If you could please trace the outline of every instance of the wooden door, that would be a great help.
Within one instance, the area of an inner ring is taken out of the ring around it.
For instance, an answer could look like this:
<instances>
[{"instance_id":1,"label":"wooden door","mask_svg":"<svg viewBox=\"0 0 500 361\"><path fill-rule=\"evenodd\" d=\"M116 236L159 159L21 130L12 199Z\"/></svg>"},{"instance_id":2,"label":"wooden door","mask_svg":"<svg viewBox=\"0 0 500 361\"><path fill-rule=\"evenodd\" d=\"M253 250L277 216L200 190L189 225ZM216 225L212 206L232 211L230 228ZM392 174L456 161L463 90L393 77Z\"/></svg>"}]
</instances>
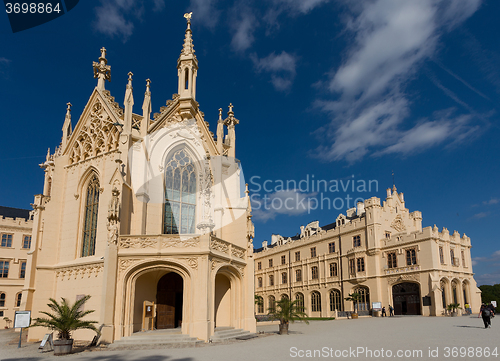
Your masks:
<instances>
[{"instance_id":1,"label":"wooden door","mask_svg":"<svg viewBox=\"0 0 500 361\"><path fill-rule=\"evenodd\" d=\"M176 312L175 303L175 292L169 291L164 292L158 292L157 297L157 329L175 328L175 310Z\"/></svg>"},{"instance_id":2,"label":"wooden door","mask_svg":"<svg viewBox=\"0 0 500 361\"><path fill-rule=\"evenodd\" d=\"M174 328L180 326L182 319L182 305L183 283L182 276L172 272L165 275L158 281L157 290L157 303L156 326L157 329L161 329Z\"/></svg>"}]
</instances>

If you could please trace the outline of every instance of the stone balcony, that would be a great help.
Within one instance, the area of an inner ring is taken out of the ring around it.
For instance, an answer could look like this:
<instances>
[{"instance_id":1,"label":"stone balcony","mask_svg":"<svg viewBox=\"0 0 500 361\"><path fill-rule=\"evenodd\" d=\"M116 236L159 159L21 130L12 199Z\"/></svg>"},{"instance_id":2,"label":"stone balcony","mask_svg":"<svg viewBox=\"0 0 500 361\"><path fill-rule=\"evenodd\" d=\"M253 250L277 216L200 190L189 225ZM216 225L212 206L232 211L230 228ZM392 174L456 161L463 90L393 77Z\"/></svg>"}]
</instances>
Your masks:
<instances>
[{"instance_id":1,"label":"stone balcony","mask_svg":"<svg viewBox=\"0 0 500 361\"><path fill-rule=\"evenodd\" d=\"M410 266L409 266L394 268L385 269L384 271L385 275L395 274L399 274L404 273L418 271L420 270L420 266L418 265L412 265Z\"/></svg>"}]
</instances>

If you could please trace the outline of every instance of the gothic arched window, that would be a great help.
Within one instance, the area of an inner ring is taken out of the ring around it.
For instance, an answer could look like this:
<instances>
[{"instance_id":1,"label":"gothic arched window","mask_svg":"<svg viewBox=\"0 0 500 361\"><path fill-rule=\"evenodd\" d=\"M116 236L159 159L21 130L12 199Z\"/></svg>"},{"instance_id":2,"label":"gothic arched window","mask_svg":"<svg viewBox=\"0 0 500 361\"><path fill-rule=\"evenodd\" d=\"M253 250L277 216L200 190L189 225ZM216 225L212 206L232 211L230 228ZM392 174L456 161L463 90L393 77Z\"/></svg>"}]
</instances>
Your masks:
<instances>
[{"instance_id":1,"label":"gothic arched window","mask_svg":"<svg viewBox=\"0 0 500 361\"><path fill-rule=\"evenodd\" d=\"M320 312L321 310L321 296L319 292L315 291L314 290L311 294L311 311L314 312Z\"/></svg>"},{"instance_id":2,"label":"gothic arched window","mask_svg":"<svg viewBox=\"0 0 500 361\"><path fill-rule=\"evenodd\" d=\"M172 155L166 164L165 171L165 198L164 211L163 234L184 234L195 233L196 186L196 172L193 163L186 150L180 149Z\"/></svg>"},{"instance_id":3,"label":"gothic arched window","mask_svg":"<svg viewBox=\"0 0 500 361\"><path fill-rule=\"evenodd\" d=\"M97 176L93 175L90 180L87 187L84 217L83 243L82 246L82 257L91 256L95 254L95 250L96 236L98 212L99 194L99 182Z\"/></svg>"},{"instance_id":4,"label":"gothic arched window","mask_svg":"<svg viewBox=\"0 0 500 361\"><path fill-rule=\"evenodd\" d=\"M330 297L330 311L341 310L341 302L340 291L338 290L332 290L329 295Z\"/></svg>"},{"instance_id":5,"label":"gothic arched window","mask_svg":"<svg viewBox=\"0 0 500 361\"><path fill-rule=\"evenodd\" d=\"M297 302L297 307L300 311L304 312L305 308L304 307L304 295L300 292L295 295L295 298Z\"/></svg>"}]
</instances>

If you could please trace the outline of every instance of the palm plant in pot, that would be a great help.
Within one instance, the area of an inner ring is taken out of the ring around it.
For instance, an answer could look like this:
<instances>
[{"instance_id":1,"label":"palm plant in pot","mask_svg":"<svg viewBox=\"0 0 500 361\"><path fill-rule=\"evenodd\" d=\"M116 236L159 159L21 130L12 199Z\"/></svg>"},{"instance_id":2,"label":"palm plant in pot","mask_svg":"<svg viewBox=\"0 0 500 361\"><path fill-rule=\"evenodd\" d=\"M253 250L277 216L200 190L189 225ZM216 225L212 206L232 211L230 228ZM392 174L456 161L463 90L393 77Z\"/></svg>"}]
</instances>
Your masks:
<instances>
[{"instance_id":1,"label":"palm plant in pot","mask_svg":"<svg viewBox=\"0 0 500 361\"><path fill-rule=\"evenodd\" d=\"M356 293L349 294L348 297L345 298L346 301L352 301L354 304L354 311L351 315L353 319L357 319L358 317L358 304L361 299L361 295L360 294L355 292Z\"/></svg>"},{"instance_id":2,"label":"palm plant in pot","mask_svg":"<svg viewBox=\"0 0 500 361\"><path fill-rule=\"evenodd\" d=\"M451 316L453 317L457 316L458 312L456 311L461 308L459 303L452 303L447 306L447 310L449 311Z\"/></svg>"},{"instance_id":3,"label":"palm plant in pot","mask_svg":"<svg viewBox=\"0 0 500 361\"><path fill-rule=\"evenodd\" d=\"M58 340L54 340L54 355L61 355L71 353L73 342L71 336L71 332L80 329L89 329L95 331L98 335L100 332L94 325L98 321L91 321L82 319L89 314L94 312L94 310L83 311L83 306L87 300L92 296L87 295L78 300L72 305L63 297L60 303L50 297L48 306L54 313L42 311L41 313L45 314L48 318L36 318L30 327L38 327L36 326L46 327L58 333Z\"/></svg>"},{"instance_id":4,"label":"palm plant in pot","mask_svg":"<svg viewBox=\"0 0 500 361\"><path fill-rule=\"evenodd\" d=\"M299 300L291 301L287 298L282 298L280 301L276 302L275 306L269 309L269 314L271 317L280 321L279 330L279 335L288 334L289 322L292 322L300 320L308 324L307 316L304 312L303 304L299 304Z\"/></svg>"},{"instance_id":5,"label":"palm plant in pot","mask_svg":"<svg viewBox=\"0 0 500 361\"><path fill-rule=\"evenodd\" d=\"M10 325L11 321L12 322L9 318L10 317L4 317L3 319L6 323L5 329L8 329Z\"/></svg>"}]
</instances>

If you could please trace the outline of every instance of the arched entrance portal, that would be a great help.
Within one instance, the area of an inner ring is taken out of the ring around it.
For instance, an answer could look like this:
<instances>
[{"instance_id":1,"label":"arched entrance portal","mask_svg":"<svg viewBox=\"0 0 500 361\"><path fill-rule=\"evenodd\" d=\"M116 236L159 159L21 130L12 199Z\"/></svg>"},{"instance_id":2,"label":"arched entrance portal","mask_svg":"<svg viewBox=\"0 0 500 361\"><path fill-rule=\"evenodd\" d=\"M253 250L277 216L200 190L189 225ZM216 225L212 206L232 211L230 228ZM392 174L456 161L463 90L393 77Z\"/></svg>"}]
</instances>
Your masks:
<instances>
[{"instance_id":1,"label":"arched entrance portal","mask_svg":"<svg viewBox=\"0 0 500 361\"><path fill-rule=\"evenodd\" d=\"M421 315L420 300L420 293L419 284L415 283L407 283L395 284L392 289L394 308L394 313L397 315Z\"/></svg>"},{"instance_id":2,"label":"arched entrance portal","mask_svg":"<svg viewBox=\"0 0 500 361\"><path fill-rule=\"evenodd\" d=\"M231 326L231 283L228 277L223 274L217 274L215 280L215 327Z\"/></svg>"},{"instance_id":3,"label":"arched entrance portal","mask_svg":"<svg viewBox=\"0 0 500 361\"><path fill-rule=\"evenodd\" d=\"M183 280L181 276L174 272L170 272L165 275L158 281L156 299L157 308L156 327L158 329L164 329L180 327L182 322L183 290Z\"/></svg>"}]
</instances>

